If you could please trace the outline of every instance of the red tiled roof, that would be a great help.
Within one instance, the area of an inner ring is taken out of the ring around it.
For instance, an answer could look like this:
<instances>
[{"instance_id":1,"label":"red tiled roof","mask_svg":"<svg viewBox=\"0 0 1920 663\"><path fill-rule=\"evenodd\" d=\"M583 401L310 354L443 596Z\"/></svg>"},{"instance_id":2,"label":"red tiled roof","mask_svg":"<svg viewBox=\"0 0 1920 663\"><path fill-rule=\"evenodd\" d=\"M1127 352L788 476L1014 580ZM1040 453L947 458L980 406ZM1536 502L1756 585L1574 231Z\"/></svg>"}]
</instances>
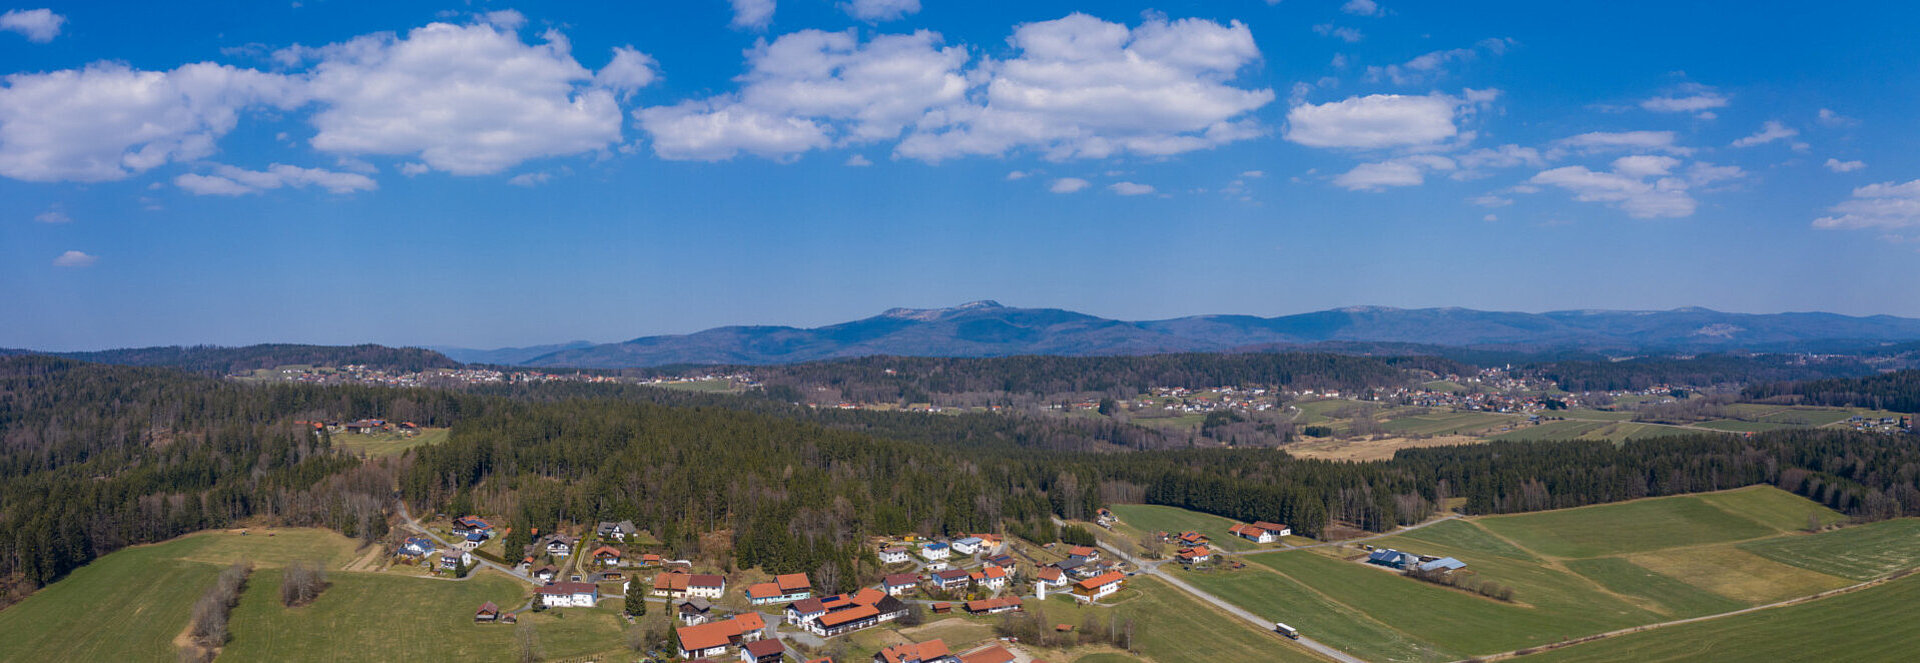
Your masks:
<instances>
[{"instance_id":1,"label":"red tiled roof","mask_svg":"<svg viewBox=\"0 0 1920 663\"><path fill-rule=\"evenodd\" d=\"M870 605L859 605L852 608L829 613L819 618L820 623L826 627L833 627L870 617L875 617L879 614L876 608Z\"/></svg>"},{"instance_id":2,"label":"red tiled roof","mask_svg":"<svg viewBox=\"0 0 1920 663\"><path fill-rule=\"evenodd\" d=\"M1105 585L1123 580L1125 575L1117 571L1110 571L1097 576L1077 583L1077 586L1082 589L1091 591Z\"/></svg>"},{"instance_id":3,"label":"red tiled roof","mask_svg":"<svg viewBox=\"0 0 1920 663\"><path fill-rule=\"evenodd\" d=\"M713 574L693 574L687 582L687 587L719 587L724 586L724 579L722 576Z\"/></svg>"},{"instance_id":4,"label":"red tiled roof","mask_svg":"<svg viewBox=\"0 0 1920 663\"><path fill-rule=\"evenodd\" d=\"M728 621L737 624L741 633L761 630L765 628L765 623L760 613L754 612L747 612L735 616Z\"/></svg>"},{"instance_id":5,"label":"red tiled roof","mask_svg":"<svg viewBox=\"0 0 1920 663\"><path fill-rule=\"evenodd\" d=\"M1051 567L1042 568L1038 573L1039 578L1050 582L1060 580L1063 576L1063 571L1058 567Z\"/></svg>"},{"instance_id":6,"label":"red tiled roof","mask_svg":"<svg viewBox=\"0 0 1920 663\"><path fill-rule=\"evenodd\" d=\"M688 588L689 575L678 573L662 573L656 575L653 582L654 589L669 591L682 591Z\"/></svg>"},{"instance_id":7,"label":"red tiled roof","mask_svg":"<svg viewBox=\"0 0 1920 663\"><path fill-rule=\"evenodd\" d=\"M863 605L872 605L887 597L885 593L879 590L872 588L862 588L851 596L849 600L856 604Z\"/></svg>"},{"instance_id":8,"label":"red tiled roof","mask_svg":"<svg viewBox=\"0 0 1920 663\"><path fill-rule=\"evenodd\" d=\"M677 628L677 632L681 648L685 651L692 651L727 646L740 632L732 620L726 620L693 626Z\"/></svg>"},{"instance_id":9,"label":"red tiled roof","mask_svg":"<svg viewBox=\"0 0 1920 663\"><path fill-rule=\"evenodd\" d=\"M811 614L825 612L826 608L822 600L818 598L809 598L793 603L791 607L801 614Z\"/></svg>"},{"instance_id":10,"label":"red tiled roof","mask_svg":"<svg viewBox=\"0 0 1920 663\"><path fill-rule=\"evenodd\" d=\"M1095 551L1095 548L1088 546L1074 546L1067 552L1071 556L1078 556L1083 557L1092 555Z\"/></svg>"},{"instance_id":11,"label":"red tiled roof","mask_svg":"<svg viewBox=\"0 0 1920 663\"><path fill-rule=\"evenodd\" d=\"M880 657L888 663L902 663L908 661L926 661L950 655L950 651L941 638L925 642L902 644L885 648L880 653Z\"/></svg>"},{"instance_id":12,"label":"red tiled roof","mask_svg":"<svg viewBox=\"0 0 1920 663\"><path fill-rule=\"evenodd\" d=\"M1289 529L1286 525L1282 524L1272 523L1264 521L1258 521L1251 526L1261 529L1276 532Z\"/></svg>"},{"instance_id":13,"label":"red tiled roof","mask_svg":"<svg viewBox=\"0 0 1920 663\"><path fill-rule=\"evenodd\" d=\"M756 599L768 598L782 595L784 593L779 586L774 583L768 582L766 583L758 583L750 586L747 590L747 596Z\"/></svg>"},{"instance_id":14,"label":"red tiled roof","mask_svg":"<svg viewBox=\"0 0 1920 663\"><path fill-rule=\"evenodd\" d=\"M964 607L968 612L979 613L1012 606L1019 606L1023 603L1021 598L1016 596L1008 596L967 602Z\"/></svg>"},{"instance_id":15,"label":"red tiled roof","mask_svg":"<svg viewBox=\"0 0 1920 663\"><path fill-rule=\"evenodd\" d=\"M592 556L599 557L605 554L609 554L614 557L621 557L622 553L618 550L610 546L604 545L593 551Z\"/></svg>"},{"instance_id":16,"label":"red tiled roof","mask_svg":"<svg viewBox=\"0 0 1920 663\"><path fill-rule=\"evenodd\" d=\"M1017 659L1009 650L997 645L959 656L961 663L1009 663Z\"/></svg>"},{"instance_id":17,"label":"red tiled roof","mask_svg":"<svg viewBox=\"0 0 1920 663\"><path fill-rule=\"evenodd\" d=\"M776 576L775 582L780 590L787 591L803 590L811 588L811 583L808 577L805 573L798 573L796 574L787 574Z\"/></svg>"}]
</instances>

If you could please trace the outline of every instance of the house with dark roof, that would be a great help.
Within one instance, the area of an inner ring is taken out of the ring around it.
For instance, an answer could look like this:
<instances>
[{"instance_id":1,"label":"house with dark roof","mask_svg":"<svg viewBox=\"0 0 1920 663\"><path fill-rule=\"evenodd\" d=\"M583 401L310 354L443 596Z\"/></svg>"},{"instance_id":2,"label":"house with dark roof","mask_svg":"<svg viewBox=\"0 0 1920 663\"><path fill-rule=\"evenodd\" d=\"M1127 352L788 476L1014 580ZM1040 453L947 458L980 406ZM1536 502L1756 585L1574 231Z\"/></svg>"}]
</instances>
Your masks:
<instances>
[{"instance_id":1,"label":"house with dark roof","mask_svg":"<svg viewBox=\"0 0 1920 663\"><path fill-rule=\"evenodd\" d=\"M901 546L890 546L879 551L878 558L881 563L889 565L906 563L910 561L909 553L905 547Z\"/></svg>"},{"instance_id":2,"label":"house with dark roof","mask_svg":"<svg viewBox=\"0 0 1920 663\"><path fill-rule=\"evenodd\" d=\"M710 621L713 616L712 612L713 604L705 598L695 597L677 604L676 611L678 619L685 625L689 626L702 624Z\"/></svg>"},{"instance_id":3,"label":"house with dark roof","mask_svg":"<svg viewBox=\"0 0 1920 663\"><path fill-rule=\"evenodd\" d=\"M599 598L598 586L592 583L580 582L557 582L538 588L536 592L542 604L548 607L593 607Z\"/></svg>"},{"instance_id":4,"label":"house with dark roof","mask_svg":"<svg viewBox=\"0 0 1920 663\"><path fill-rule=\"evenodd\" d=\"M396 555L408 557L423 557L431 554L438 549L437 545L429 539L418 537L408 537L397 551Z\"/></svg>"},{"instance_id":5,"label":"house with dark roof","mask_svg":"<svg viewBox=\"0 0 1920 663\"><path fill-rule=\"evenodd\" d=\"M966 602L963 607L969 614L994 614L1022 610L1023 600L1017 596L1007 596Z\"/></svg>"},{"instance_id":6,"label":"house with dark roof","mask_svg":"<svg viewBox=\"0 0 1920 663\"><path fill-rule=\"evenodd\" d=\"M624 520L616 522L601 521L596 528L596 534L601 537L624 541L630 536L638 532L632 520Z\"/></svg>"},{"instance_id":7,"label":"house with dark roof","mask_svg":"<svg viewBox=\"0 0 1920 663\"><path fill-rule=\"evenodd\" d=\"M920 577L914 574L890 574L883 577L882 588L889 596L898 596L910 592L920 581Z\"/></svg>"},{"instance_id":8,"label":"house with dark roof","mask_svg":"<svg viewBox=\"0 0 1920 663\"><path fill-rule=\"evenodd\" d=\"M954 591L966 588L970 581L970 575L967 571L956 569L950 569L936 572L928 576L929 583L941 590Z\"/></svg>"},{"instance_id":9,"label":"house with dark roof","mask_svg":"<svg viewBox=\"0 0 1920 663\"><path fill-rule=\"evenodd\" d=\"M494 602L488 601L482 604L476 611L474 619L475 623L488 623L496 621L499 617L500 609Z\"/></svg>"},{"instance_id":10,"label":"house with dark roof","mask_svg":"<svg viewBox=\"0 0 1920 663\"><path fill-rule=\"evenodd\" d=\"M746 643L741 650L741 663L780 663L783 659L787 649L779 639L765 639Z\"/></svg>"},{"instance_id":11,"label":"house with dark roof","mask_svg":"<svg viewBox=\"0 0 1920 663\"><path fill-rule=\"evenodd\" d=\"M1366 561L1369 563L1396 569L1404 569L1419 563L1419 558L1415 555L1391 549L1379 549L1370 554Z\"/></svg>"}]
</instances>

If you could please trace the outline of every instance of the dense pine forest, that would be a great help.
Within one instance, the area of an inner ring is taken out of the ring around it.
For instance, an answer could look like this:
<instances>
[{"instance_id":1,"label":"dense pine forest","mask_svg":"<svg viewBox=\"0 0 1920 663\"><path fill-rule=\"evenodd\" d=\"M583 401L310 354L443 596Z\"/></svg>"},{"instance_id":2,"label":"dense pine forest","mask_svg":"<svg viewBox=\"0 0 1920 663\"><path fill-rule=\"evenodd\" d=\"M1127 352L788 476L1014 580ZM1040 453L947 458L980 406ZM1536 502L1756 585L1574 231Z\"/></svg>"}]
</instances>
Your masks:
<instances>
[{"instance_id":1,"label":"dense pine forest","mask_svg":"<svg viewBox=\"0 0 1920 663\"><path fill-rule=\"evenodd\" d=\"M1820 361L1809 361L1797 355L1702 355L1688 358L1648 357L1617 361L1559 361L1525 364L1520 371L1553 381L1562 389L1575 392L1596 391L1639 390L1658 385L1685 385L1698 387L1741 386L1754 383L1868 375L1876 371L1867 361L1852 357L1835 357Z\"/></svg>"},{"instance_id":2,"label":"dense pine forest","mask_svg":"<svg viewBox=\"0 0 1920 663\"><path fill-rule=\"evenodd\" d=\"M395 348L370 344L350 346L327 346L288 344L263 344L241 347L201 346L170 346L61 353L34 353L29 351L0 349L0 355L44 354L91 362L132 366L172 367L191 373L218 376L289 365L319 365L330 366L361 365L393 371L418 371L434 368L455 368L461 364L436 352L417 348Z\"/></svg>"},{"instance_id":3,"label":"dense pine forest","mask_svg":"<svg viewBox=\"0 0 1920 663\"><path fill-rule=\"evenodd\" d=\"M1865 519L1920 513L1920 446L1913 437L1802 430L1629 442L1502 443L1402 450L1388 462L1358 463L1299 459L1271 449L1190 449L1151 430L1110 421L976 414L957 416L810 408L763 397L694 394L636 386L579 384L511 385L462 391L237 383L165 369L111 366L32 356L0 358L0 575L15 596L121 547L246 520L325 526L372 542L387 536L395 490L418 512L476 512L500 517L516 531L631 518L681 554L704 555L734 566L812 572L829 587L848 588L875 571L863 539L872 534L1005 531L1052 537L1047 515L1084 519L1102 504L1140 502L1174 505L1245 520L1278 520L1309 536L1338 525L1378 531L1425 518L1450 498L1463 498L1470 514L1529 511L1764 483L1779 485ZM452 429L447 441L387 460L367 461L339 450L325 432L294 424L295 420L400 418Z\"/></svg>"},{"instance_id":4,"label":"dense pine forest","mask_svg":"<svg viewBox=\"0 0 1920 663\"><path fill-rule=\"evenodd\" d=\"M1903 412L1920 412L1920 370L1904 370L1866 377L1817 380L1799 383L1779 382L1751 386L1743 391L1743 396L1754 400L1764 400L1784 397L1809 405L1865 407Z\"/></svg>"}]
</instances>

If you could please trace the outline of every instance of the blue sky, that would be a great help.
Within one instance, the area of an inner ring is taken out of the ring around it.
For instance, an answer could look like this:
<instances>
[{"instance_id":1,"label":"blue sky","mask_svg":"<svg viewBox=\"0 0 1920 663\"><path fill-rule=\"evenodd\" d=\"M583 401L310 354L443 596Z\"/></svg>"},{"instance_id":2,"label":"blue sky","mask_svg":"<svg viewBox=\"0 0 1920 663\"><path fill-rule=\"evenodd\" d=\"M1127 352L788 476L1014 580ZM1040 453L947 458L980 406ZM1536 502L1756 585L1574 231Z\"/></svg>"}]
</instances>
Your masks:
<instances>
[{"instance_id":1,"label":"blue sky","mask_svg":"<svg viewBox=\"0 0 1920 663\"><path fill-rule=\"evenodd\" d=\"M288 342L501 346L685 332L723 324L831 324L897 306L932 307L985 298L1135 320L1217 312L1274 315L1359 304L1525 310L1704 307L1753 312L1804 310L1920 316L1920 139L1911 110L1920 106L1920 41L1910 37L1920 10L1903 3L1423 3L1353 0L957 3L940 0L692 0L670 3L347 3L83 3L5 7L0 37L0 346L75 349L162 344Z\"/></svg>"}]
</instances>

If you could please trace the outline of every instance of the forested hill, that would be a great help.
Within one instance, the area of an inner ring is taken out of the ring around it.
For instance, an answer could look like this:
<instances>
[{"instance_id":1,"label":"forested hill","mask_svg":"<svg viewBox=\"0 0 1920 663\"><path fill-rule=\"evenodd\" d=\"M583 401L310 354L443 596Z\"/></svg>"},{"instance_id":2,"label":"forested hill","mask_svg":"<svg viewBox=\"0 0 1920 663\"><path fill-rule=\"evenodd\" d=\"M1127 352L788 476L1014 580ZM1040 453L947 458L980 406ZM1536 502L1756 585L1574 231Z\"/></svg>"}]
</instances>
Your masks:
<instances>
[{"instance_id":1,"label":"forested hill","mask_svg":"<svg viewBox=\"0 0 1920 663\"><path fill-rule=\"evenodd\" d=\"M1659 385L1677 385L1705 387L1868 375L1875 371L1874 366L1857 357L1832 357L1814 360L1795 355L1762 354L1758 355L1703 355L1687 357L1648 357L1617 361L1556 361L1523 365L1521 372L1551 380L1567 391L1600 391L1637 390Z\"/></svg>"},{"instance_id":2,"label":"forested hill","mask_svg":"<svg viewBox=\"0 0 1920 663\"><path fill-rule=\"evenodd\" d=\"M362 365L379 369L404 372L438 368L457 368L461 364L435 351L416 348L396 348L370 344L347 346L330 346L287 344L261 344L241 347L199 346L169 346L77 352L47 353L25 350L0 350L0 354L42 354L90 362L121 365L170 367L197 374L224 375L288 365L341 366Z\"/></svg>"},{"instance_id":3,"label":"forested hill","mask_svg":"<svg viewBox=\"0 0 1920 663\"><path fill-rule=\"evenodd\" d=\"M874 357L779 366L714 368L715 372L748 373L774 391L786 386L803 391L822 388L837 390L844 400L859 402L929 402L932 394L1000 393L1030 395L1102 393L1126 397L1157 387L1199 389L1226 386L1258 386L1353 390L1406 385L1414 380L1413 368L1436 372L1471 371L1471 367L1432 357L1381 358L1309 353L1187 353L1162 355L1089 357L1033 356L971 358Z\"/></svg>"},{"instance_id":4,"label":"forested hill","mask_svg":"<svg viewBox=\"0 0 1920 663\"><path fill-rule=\"evenodd\" d=\"M1920 412L1920 370L1904 370L1858 378L1817 380L1797 383L1781 382L1751 386L1743 392L1744 397L1757 400L1790 397L1807 404L1832 406L1865 407L1911 413Z\"/></svg>"}]
</instances>

